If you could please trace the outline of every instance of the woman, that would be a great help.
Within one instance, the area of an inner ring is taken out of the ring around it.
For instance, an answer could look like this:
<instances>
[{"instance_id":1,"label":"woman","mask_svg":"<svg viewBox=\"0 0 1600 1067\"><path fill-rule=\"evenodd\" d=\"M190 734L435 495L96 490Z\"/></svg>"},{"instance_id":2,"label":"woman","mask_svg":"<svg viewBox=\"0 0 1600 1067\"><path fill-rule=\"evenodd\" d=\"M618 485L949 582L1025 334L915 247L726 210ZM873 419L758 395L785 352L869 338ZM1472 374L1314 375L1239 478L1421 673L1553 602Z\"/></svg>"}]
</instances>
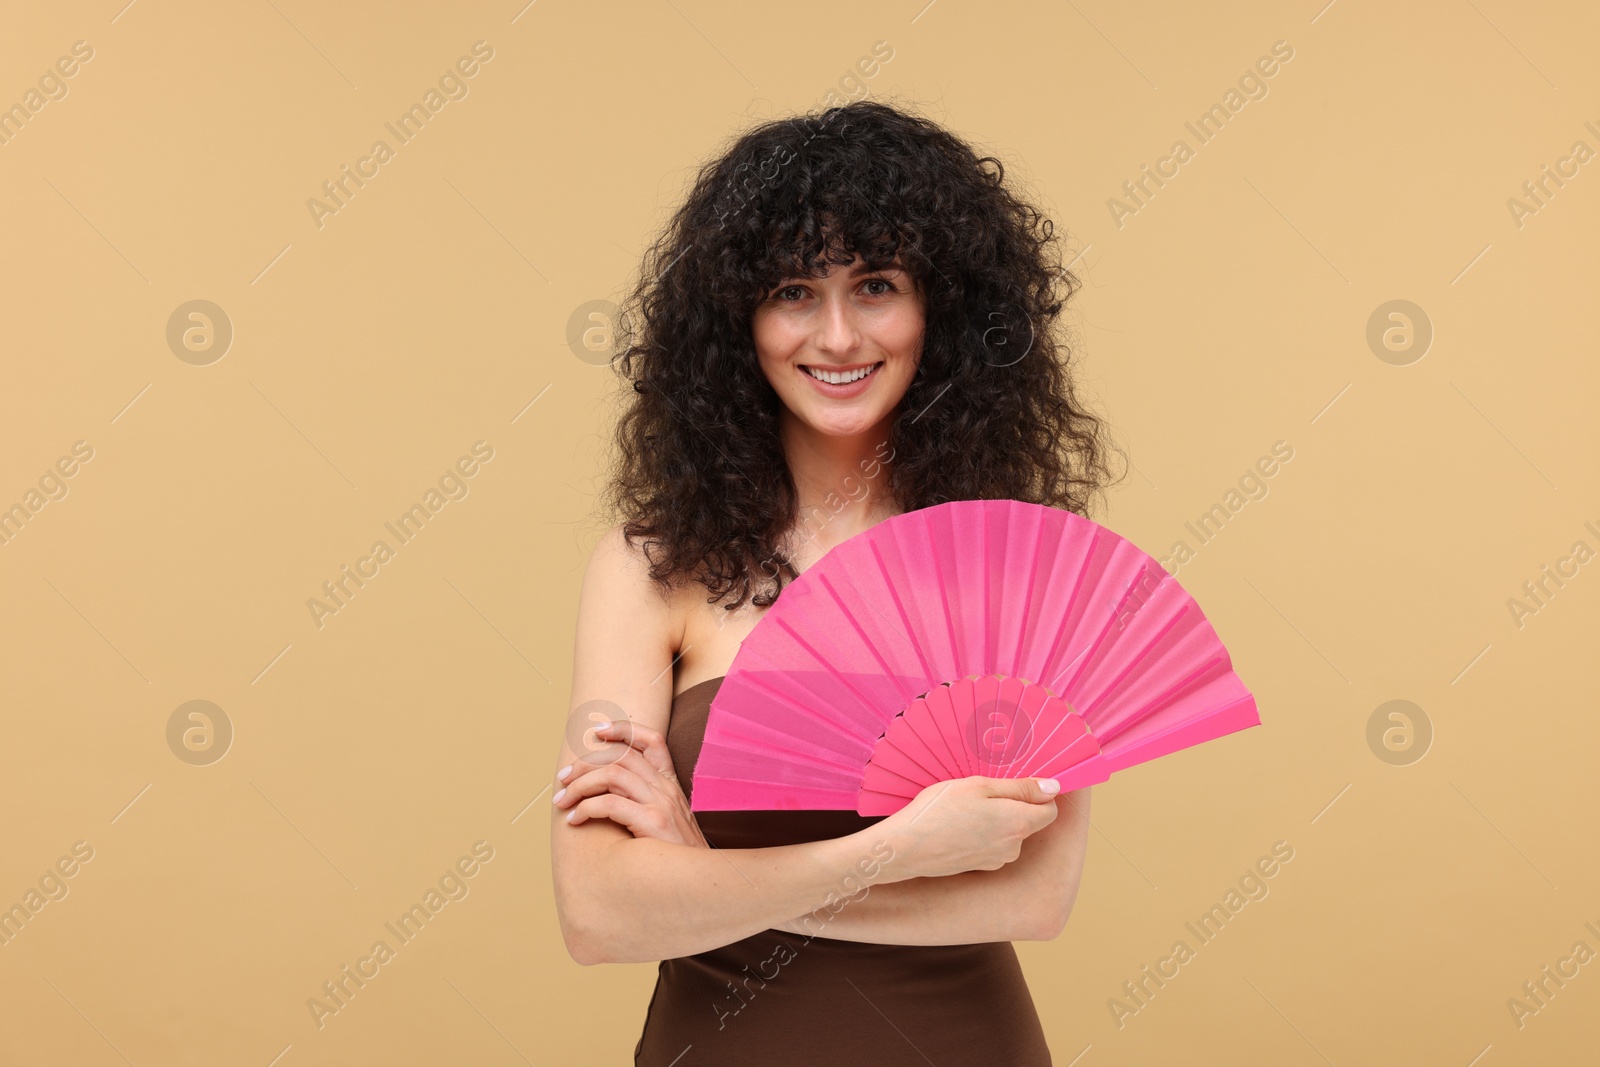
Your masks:
<instances>
[{"instance_id":1,"label":"woman","mask_svg":"<svg viewBox=\"0 0 1600 1067\"><path fill-rule=\"evenodd\" d=\"M623 521L603 536L588 564L578 614L572 709L552 813L553 874L564 940L578 963L663 961L635 1055L637 1065L991 1063L1028 1067L1052 1062L1011 941L1057 937L1074 903L1087 839L1088 790L1053 797L1038 780L973 777L931 786L894 816L865 818L852 811L690 812L688 796L710 703L742 640L789 581L834 545L892 515L956 499L1011 498L1083 511L1106 475L1100 422L1079 407L1052 326L1079 281L1059 265L1051 223L1004 186L1002 168L935 124L880 103L866 101L752 129L708 167L646 260L645 275L629 298L619 368L630 383L609 500Z\"/></svg>"}]
</instances>

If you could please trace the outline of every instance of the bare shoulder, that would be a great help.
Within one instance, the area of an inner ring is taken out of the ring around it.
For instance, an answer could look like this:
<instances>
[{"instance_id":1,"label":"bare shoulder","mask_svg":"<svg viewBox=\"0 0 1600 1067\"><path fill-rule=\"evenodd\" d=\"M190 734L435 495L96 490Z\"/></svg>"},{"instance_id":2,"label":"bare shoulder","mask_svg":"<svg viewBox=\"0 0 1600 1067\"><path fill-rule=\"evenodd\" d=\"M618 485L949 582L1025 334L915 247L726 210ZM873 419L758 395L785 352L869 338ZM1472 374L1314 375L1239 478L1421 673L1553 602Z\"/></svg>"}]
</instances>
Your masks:
<instances>
[{"instance_id":1,"label":"bare shoulder","mask_svg":"<svg viewBox=\"0 0 1600 1067\"><path fill-rule=\"evenodd\" d=\"M672 595L651 577L649 560L642 545L628 539L619 525L606 530L590 553L580 595L575 643L572 708L598 699L618 705L629 717L658 730L665 730L673 683L671 664L682 633Z\"/></svg>"},{"instance_id":2,"label":"bare shoulder","mask_svg":"<svg viewBox=\"0 0 1600 1067\"><path fill-rule=\"evenodd\" d=\"M580 602L580 616L586 610L597 611L621 627L663 635L669 640L669 657L682 635L682 590L676 587L664 587L652 577L650 560L643 544L626 536L622 525L616 525L605 531L592 549L586 568Z\"/></svg>"},{"instance_id":3,"label":"bare shoulder","mask_svg":"<svg viewBox=\"0 0 1600 1067\"><path fill-rule=\"evenodd\" d=\"M586 588L592 580L604 583L607 591L620 591L623 586L635 587L633 592L642 592L646 586L654 587L655 583L649 577L649 561L643 544L626 537L623 525L619 524L604 531L591 551L587 566L585 581Z\"/></svg>"}]
</instances>

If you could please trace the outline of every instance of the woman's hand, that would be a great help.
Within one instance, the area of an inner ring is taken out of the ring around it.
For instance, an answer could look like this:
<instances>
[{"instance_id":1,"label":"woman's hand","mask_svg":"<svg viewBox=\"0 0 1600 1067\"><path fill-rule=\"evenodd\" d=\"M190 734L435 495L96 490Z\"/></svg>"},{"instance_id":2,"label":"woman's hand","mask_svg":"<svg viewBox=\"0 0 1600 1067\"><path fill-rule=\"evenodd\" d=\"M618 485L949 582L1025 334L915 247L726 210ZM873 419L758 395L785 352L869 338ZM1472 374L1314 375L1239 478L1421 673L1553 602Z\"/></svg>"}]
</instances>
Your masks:
<instances>
[{"instance_id":1,"label":"woman's hand","mask_svg":"<svg viewBox=\"0 0 1600 1067\"><path fill-rule=\"evenodd\" d=\"M628 720L593 728L594 736L606 745L581 757L556 776L564 786L551 801L557 808L570 808L567 821L575 826L591 818L608 818L629 830L636 837L650 837L673 843L709 848L692 814L678 781L664 737L654 730Z\"/></svg>"},{"instance_id":2,"label":"woman's hand","mask_svg":"<svg viewBox=\"0 0 1600 1067\"><path fill-rule=\"evenodd\" d=\"M921 791L910 803L875 826L870 833L886 835L894 850L893 866L898 878L937 877L973 870L996 870L1019 858L1022 840L1051 824L1057 818L1056 792L1046 793L1039 783L1054 780L1033 778L1014 779L971 776L932 784Z\"/></svg>"}]
</instances>

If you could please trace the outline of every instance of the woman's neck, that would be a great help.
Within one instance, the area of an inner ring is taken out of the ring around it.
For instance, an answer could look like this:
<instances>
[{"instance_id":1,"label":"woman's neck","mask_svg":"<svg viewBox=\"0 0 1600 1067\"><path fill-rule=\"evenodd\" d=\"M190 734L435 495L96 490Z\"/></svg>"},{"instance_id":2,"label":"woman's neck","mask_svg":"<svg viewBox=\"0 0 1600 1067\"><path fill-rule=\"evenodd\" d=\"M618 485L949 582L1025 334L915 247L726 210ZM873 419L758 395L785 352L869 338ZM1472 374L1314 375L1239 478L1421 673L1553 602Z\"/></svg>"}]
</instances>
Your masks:
<instances>
[{"instance_id":1,"label":"woman's neck","mask_svg":"<svg viewBox=\"0 0 1600 1067\"><path fill-rule=\"evenodd\" d=\"M893 457L888 442L890 423L888 419L860 434L849 436L821 434L784 412L780 420L780 437L797 496L798 510L795 533L800 542L815 541L822 550L862 531L898 511L889 488L889 472Z\"/></svg>"}]
</instances>

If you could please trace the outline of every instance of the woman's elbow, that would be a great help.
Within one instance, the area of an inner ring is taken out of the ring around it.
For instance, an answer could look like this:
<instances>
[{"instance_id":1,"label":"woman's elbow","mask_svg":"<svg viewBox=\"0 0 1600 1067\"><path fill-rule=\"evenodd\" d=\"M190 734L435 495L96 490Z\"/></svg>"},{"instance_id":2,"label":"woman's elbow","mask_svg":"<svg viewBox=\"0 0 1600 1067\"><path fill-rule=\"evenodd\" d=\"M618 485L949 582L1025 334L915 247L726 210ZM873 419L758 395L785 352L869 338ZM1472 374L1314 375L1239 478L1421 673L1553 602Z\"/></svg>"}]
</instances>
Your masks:
<instances>
[{"instance_id":1,"label":"woman's elbow","mask_svg":"<svg viewBox=\"0 0 1600 1067\"><path fill-rule=\"evenodd\" d=\"M619 961L614 943L619 917L614 910L624 903L607 894L606 887L616 882L607 872L611 869L604 847L594 847L582 856L556 856L553 865L554 904L564 945L570 957L579 965L586 966Z\"/></svg>"},{"instance_id":2,"label":"woman's elbow","mask_svg":"<svg viewBox=\"0 0 1600 1067\"><path fill-rule=\"evenodd\" d=\"M584 967L612 961L604 936L604 929L599 919L585 903L590 895L584 889L558 877L556 881L555 908L564 945L573 961Z\"/></svg>"},{"instance_id":3,"label":"woman's elbow","mask_svg":"<svg viewBox=\"0 0 1600 1067\"><path fill-rule=\"evenodd\" d=\"M588 967L612 961L585 943L577 943L569 941L567 945L569 956L577 963L582 966Z\"/></svg>"},{"instance_id":4,"label":"woman's elbow","mask_svg":"<svg viewBox=\"0 0 1600 1067\"><path fill-rule=\"evenodd\" d=\"M1053 909L1047 910L1036 916L1028 926L1022 940L1049 941L1059 937L1064 930L1071 910L1069 905L1066 909Z\"/></svg>"},{"instance_id":5,"label":"woman's elbow","mask_svg":"<svg viewBox=\"0 0 1600 1067\"><path fill-rule=\"evenodd\" d=\"M1070 894L1063 896L1054 892L1038 902L1028 940L1050 941L1057 938L1063 933L1074 907L1077 896L1077 887L1075 883L1071 888Z\"/></svg>"},{"instance_id":6,"label":"woman's elbow","mask_svg":"<svg viewBox=\"0 0 1600 1067\"><path fill-rule=\"evenodd\" d=\"M597 944L590 938L563 920L561 931L565 947L571 959L581 966L592 966L606 961Z\"/></svg>"},{"instance_id":7,"label":"woman's elbow","mask_svg":"<svg viewBox=\"0 0 1600 1067\"><path fill-rule=\"evenodd\" d=\"M579 965L588 966L603 962L593 942L568 909L562 906L558 900L556 909L558 918L558 923L564 946L570 958Z\"/></svg>"},{"instance_id":8,"label":"woman's elbow","mask_svg":"<svg viewBox=\"0 0 1600 1067\"><path fill-rule=\"evenodd\" d=\"M656 958L640 953L643 946L634 944L621 929L615 915L608 921L603 909L591 910L578 907L562 907L559 903L557 908L564 945L570 957L581 966L614 963L656 962Z\"/></svg>"},{"instance_id":9,"label":"woman's elbow","mask_svg":"<svg viewBox=\"0 0 1600 1067\"><path fill-rule=\"evenodd\" d=\"M1069 892L1064 896L1059 896L1054 900L1055 907L1051 912L1046 926L1047 940L1052 940L1063 933L1073 911L1079 895L1081 868L1079 874L1074 876L1071 882Z\"/></svg>"},{"instance_id":10,"label":"woman's elbow","mask_svg":"<svg viewBox=\"0 0 1600 1067\"><path fill-rule=\"evenodd\" d=\"M659 962L654 958L611 943L601 938L586 936L580 933L567 934L564 930L564 939L569 956L581 966L592 966L600 964Z\"/></svg>"}]
</instances>

